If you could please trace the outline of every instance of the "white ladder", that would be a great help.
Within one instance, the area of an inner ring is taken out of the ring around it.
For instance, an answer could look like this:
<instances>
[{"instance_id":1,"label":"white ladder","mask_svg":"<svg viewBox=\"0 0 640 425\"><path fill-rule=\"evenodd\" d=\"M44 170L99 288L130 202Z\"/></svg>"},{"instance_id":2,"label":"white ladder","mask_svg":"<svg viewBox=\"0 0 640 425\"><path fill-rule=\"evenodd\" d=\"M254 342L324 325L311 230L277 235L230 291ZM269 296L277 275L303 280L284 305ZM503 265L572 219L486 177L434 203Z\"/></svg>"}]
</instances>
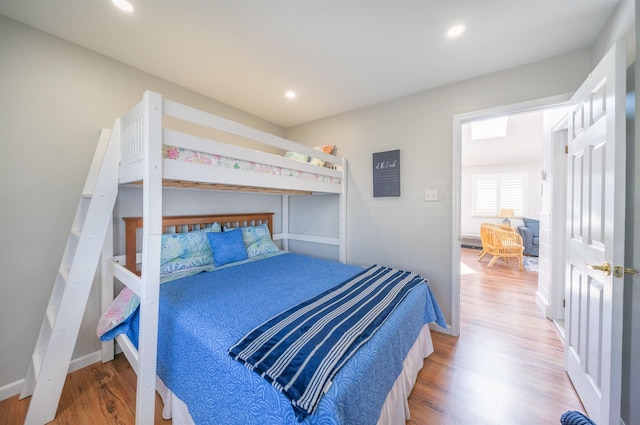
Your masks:
<instances>
[{"instance_id":1,"label":"white ladder","mask_svg":"<svg viewBox=\"0 0 640 425\"><path fill-rule=\"evenodd\" d=\"M20 397L22 399L33 394L25 421L25 425L41 425L54 420L59 401L98 264L107 232L112 222L112 215L118 191L119 138L110 141L111 130L102 129L96 150L76 213L49 301Z\"/></svg>"}]
</instances>

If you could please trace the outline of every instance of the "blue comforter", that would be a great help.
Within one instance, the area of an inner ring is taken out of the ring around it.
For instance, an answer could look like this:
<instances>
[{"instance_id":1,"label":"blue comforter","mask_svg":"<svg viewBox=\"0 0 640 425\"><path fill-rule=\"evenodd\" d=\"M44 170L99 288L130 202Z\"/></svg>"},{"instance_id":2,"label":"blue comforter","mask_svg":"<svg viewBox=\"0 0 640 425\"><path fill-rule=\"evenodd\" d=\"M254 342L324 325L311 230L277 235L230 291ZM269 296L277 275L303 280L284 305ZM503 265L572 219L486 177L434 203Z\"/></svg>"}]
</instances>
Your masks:
<instances>
[{"instance_id":1,"label":"blue comforter","mask_svg":"<svg viewBox=\"0 0 640 425\"><path fill-rule=\"evenodd\" d=\"M228 349L254 327L283 311L329 289L360 272L361 268L289 253L261 260L180 279L161 285L158 346L158 374L165 384L186 404L196 424L298 424L297 419L288 399L257 374L244 367L228 355ZM387 394L401 370L403 361L425 323L436 321L444 327L444 319L427 285L419 285L410 293L374 335L339 371L315 412L304 420L303 424L375 424ZM125 332L138 326L134 318L117 332Z\"/></svg>"}]
</instances>

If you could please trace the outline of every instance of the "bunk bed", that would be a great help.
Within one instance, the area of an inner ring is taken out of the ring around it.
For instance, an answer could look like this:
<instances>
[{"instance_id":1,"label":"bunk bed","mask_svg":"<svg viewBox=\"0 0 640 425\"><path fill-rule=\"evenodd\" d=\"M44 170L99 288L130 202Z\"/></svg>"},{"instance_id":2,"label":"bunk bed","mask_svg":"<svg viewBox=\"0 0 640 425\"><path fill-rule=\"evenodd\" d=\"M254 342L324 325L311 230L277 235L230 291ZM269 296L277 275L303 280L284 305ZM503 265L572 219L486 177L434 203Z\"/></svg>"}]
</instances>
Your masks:
<instances>
[{"instance_id":1,"label":"bunk bed","mask_svg":"<svg viewBox=\"0 0 640 425\"><path fill-rule=\"evenodd\" d=\"M103 308L113 304L113 277L121 282L139 303L133 314L130 307L110 337L115 337L138 376L136 408L137 423L152 422L156 389L165 403L163 414L178 424L193 423L192 413L201 421L215 414L219 423L264 423L267 412L272 423L347 423L358 417L377 418L378 423L396 423L409 417L406 401L425 357L433 351L428 322L445 323L431 292L424 280L399 301L379 327L339 369L322 389L323 395L311 411L301 414L276 387L225 353L212 353L214 347L227 349L230 341L278 313L363 274L366 269L346 264L346 160L174 102L152 92L146 92L142 101L115 123L110 139L120 146L119 185L142 185L143 216L126 219L125 254L106 259L102 271ZM264 225L270 238L281 247L224 265L175 274L161 274L162 246L168 234L220 233L232 235L233 230L257 228ZM162 187L172 187L276 193L282 195L280 232L275 233L271 214L238 214L203 216L162 217ZM289 195L327 193L339 196L339 238L295 234L289 231L288 216ZM180 373L168 370L169 364L182 356L185 342L172 340L177 334L193 336L199 334L190 346L204 346L190 353L176 368L182 370L200 357L211 362L224 363L231 371L209 371L202 385L218 389L205 395L180 381ZM164 128L164 119L175 119L267 145L271 154ZM333 244L338 246L340 262L329 262L287 252L290 240ZM247 306L258 315L230 330L217 328L217 323L236 320L223 318L240 314L227 311L225 316L209 314L223 305ZM262 268L281 271L284 288L265 290L255 276L264 276ZM192 287L199 286L221 288L232 287L223 303L213 295L191 294L194 298L182 305ZM174 318L192 310L190 304L205 298L216 306L187 319ZM284 152L293 152L325 162L330 166L324 167L287 158ZM180 330L180 320L203 324ZM293 282L312 267L319 267L313 275ZM236 393L258 394L258 398L233 397ZM208 327L226 335L220 341L213 331L207 333ZM262 308L245 300L261 298ZM236 291L240 285L248 288L256 293ZM190 162L177 160L179 156L195 159ZM180 299L178 305L170 303L169 299ZM206 398L191 398L196 393ZM217 284L206 284L212 278Z\"/></svg>"}]
</instances>

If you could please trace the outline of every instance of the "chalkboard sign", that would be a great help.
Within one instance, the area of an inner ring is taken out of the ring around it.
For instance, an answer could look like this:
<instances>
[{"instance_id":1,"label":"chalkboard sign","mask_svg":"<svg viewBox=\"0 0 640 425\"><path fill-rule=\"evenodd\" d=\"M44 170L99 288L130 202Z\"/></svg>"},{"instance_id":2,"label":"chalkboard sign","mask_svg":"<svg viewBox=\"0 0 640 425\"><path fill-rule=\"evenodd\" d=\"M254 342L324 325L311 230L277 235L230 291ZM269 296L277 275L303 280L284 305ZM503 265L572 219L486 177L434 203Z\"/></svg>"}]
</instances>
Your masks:
<instances>
[{"instance_id":1,"label":"chalkboard sign","mask_svg":"<svg viewBox=\"0 0 640 425\"><path fill-rule=\"evenodd\" d=\"M400 196L400 150L394 150L385 152L373 153L373 197L383 197Z\"/></svg>"}]
</instances>

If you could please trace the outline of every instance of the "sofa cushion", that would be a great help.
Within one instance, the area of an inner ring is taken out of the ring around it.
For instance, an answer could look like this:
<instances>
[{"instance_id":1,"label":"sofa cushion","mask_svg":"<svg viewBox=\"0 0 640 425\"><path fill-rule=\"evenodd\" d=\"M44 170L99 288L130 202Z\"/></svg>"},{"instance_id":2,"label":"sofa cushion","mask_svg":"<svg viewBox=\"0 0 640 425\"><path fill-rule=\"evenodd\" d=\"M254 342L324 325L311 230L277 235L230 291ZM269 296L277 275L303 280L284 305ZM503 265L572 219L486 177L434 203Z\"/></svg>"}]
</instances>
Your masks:
<instances>
[{"instance_id":1,"label":"sofa cushion","mask_svg":"<svg viewBox=\"0 0 640 425\"><path fill-rule=\"evenodd\" d=\"M538 246L539 246L539 238L538 236L534 236L532 240L533 245Z\"/></svg>"},{"instance_id":2,"label":"sofa cushion","mask_svg":"<svg viewBox=\"0 0 640 425\"><path fill-rule=\"evenodd\" d=\"M523 218L523 222L526 227L531 229L535 238L539 237L539 220L531 219L527 218Z\"/></svg>"}]
</instances>

